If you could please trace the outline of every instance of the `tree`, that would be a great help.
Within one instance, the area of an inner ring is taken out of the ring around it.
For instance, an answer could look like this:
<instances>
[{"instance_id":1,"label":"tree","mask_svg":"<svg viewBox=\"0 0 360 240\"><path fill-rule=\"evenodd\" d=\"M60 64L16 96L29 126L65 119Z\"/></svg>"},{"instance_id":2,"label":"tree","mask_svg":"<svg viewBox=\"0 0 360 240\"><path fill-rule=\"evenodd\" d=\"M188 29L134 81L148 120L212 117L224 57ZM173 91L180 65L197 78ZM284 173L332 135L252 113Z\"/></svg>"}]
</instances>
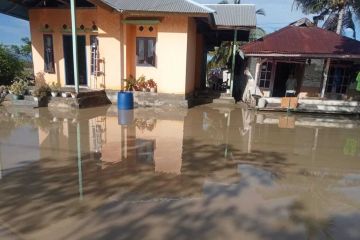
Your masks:
<instances>
[{"instance_id":1,"label":"tree","mask_svg":"<svg viewBox=\"0 0 360 240\"><path fill-rule=\"evenodd\" d=\"M17 46L19 45L11 45L10 48L12 52L20 57L24 58L26 60L31 60L31 41L28 39L30 38L28 38L26 37L21 39L22 43L23 41L23 45Z\"/></svg>"},{"instance_id":2,"label":"tree","mask_svg":"<svg viewBox=\"0 0 360 240\"><path fill-rule=\"evenodd\" d=\"M298 8L302 9L303 13L308 14L315 14L317 15L313 18L316 25L318 25L318 22L324 20L323 28L328 30L333 31L339 34L344 34L345 29L352 29L353 33L353 37L356 38L356 33L355 26L354 17L360 18L360 0L294 0L294 5Z\"/></svg>"},{"instance_id":3,"label":"tree","mask_svg":"<svg viewBox=\"0 0 360 240\"><path fill-rule=\"evenodd\" d=\"M222 42L221 45L215 48L214 51L209 52L209 54L211 58L209 62L208 63L208 68L210 69L218 67L222 67L225 66L228 61L228 58L231 56L232 52L232 42ZM264 30L261 28L255 28L257 29L251 31L250 34L250 40L252 41L264 36L266 34ZM258 9L256 12L257 15L260 15L265 16L266 14L264 9ZM218 4L229 4L229 0L223 0ZM236 4L241 4L241 0L234 0L233 3Z\"/></svg>"},{"instance_id":4,"label":"tree","mask_svg":"<svg viewBox=\"0 0 360 240\"><path fill-rule=\"evenodd\" d=\"M9 85L13 81L15 77L21 75L24 69L24 63L14 54L10 48L0 44L0 85Z\"/></svg>"}]
</instances>

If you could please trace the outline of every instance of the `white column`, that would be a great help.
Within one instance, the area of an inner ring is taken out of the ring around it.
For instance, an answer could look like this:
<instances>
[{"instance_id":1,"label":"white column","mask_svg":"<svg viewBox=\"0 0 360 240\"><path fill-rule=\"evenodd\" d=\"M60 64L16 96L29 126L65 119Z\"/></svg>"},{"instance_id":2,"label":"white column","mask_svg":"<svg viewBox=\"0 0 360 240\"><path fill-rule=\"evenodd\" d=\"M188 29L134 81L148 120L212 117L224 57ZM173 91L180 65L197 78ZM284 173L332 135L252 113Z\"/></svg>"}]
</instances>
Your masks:
<instances>
[{"instance_id":1,"label":"white column","mask_svg":"<svg viewBox=\"0 0 360 240\"><path fill-rule=\"evenodd\" d=\"M328 74L330 66L331 60L329 57L326 61L323 76L323 81L321 93L321 98L324 98L327 84L328 78Z\"/></svg>"},{"instance_id":2,"label":"white column","mask_svg":"<svg viewBox=\"0 0 360 240\"><path fill-rule=\"evenodd\" d=\"M76 19L76 9L75 0L70 0L71 8L71 16L72 36L72 41L73 61L74 78L75 88L75 92L78 93L79 93L79 81L78 62L77 42L77 38Z\"/></svg>"},{"instance_id":3,"label":"white column","mask_svg":"<svg viewBox=\"0 0 360 240\"><path fill-rule=\"evenodd\" d=\"M233 44L232 61L232 69L230 83L230 93L232 97L233 95L233 87L235 70L236 60L236 55L237 45L236 47L237 39L237 34L238 34L237 30L234 30L234 39Z\"/></svg>"},{"instance_id":4,"label":"white column","mask_svg":"<svg viewBox=\"0 0 360 240\"><path fill-rule=\"evenodd\" d=\"M261 58L258 58L257 60L255 74L255 79L254 79L256 83L257 86L259 86L259 82L257 81L259 81L259 77L261 64Z\"/></svg>"}]
</instances>

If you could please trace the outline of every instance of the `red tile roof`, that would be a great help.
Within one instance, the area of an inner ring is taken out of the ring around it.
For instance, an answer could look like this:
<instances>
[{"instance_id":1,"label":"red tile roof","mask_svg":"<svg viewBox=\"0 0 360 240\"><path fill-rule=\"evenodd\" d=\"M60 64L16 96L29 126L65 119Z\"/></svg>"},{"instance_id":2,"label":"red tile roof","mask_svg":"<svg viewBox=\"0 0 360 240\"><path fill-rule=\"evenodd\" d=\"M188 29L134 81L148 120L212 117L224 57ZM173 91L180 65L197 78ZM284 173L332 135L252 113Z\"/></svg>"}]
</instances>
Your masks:
<instances>
[{"instance_id":1,"label":"red tile roof","mask_svg":"<svg viewBox=\"0 0 360 240\"><path fill-rule=\"evenodd\" d=\"M323 58L327 57L336 58L360 58L360 42L317 27L306 27L288 26L280 30L255 41L247 44L241 47L245 54L249 56L284 56L288 57L297 56L310 57L317 58L315 57Z\"/></svg>"}]
</instances>

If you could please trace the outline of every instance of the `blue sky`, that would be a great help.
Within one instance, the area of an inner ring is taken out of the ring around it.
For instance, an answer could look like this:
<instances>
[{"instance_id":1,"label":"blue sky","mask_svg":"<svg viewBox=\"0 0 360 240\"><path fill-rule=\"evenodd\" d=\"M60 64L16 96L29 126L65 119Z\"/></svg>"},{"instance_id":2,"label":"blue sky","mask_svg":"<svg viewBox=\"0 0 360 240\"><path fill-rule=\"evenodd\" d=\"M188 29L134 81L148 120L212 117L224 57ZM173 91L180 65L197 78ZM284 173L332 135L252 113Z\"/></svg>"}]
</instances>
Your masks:
<instances>
[{"instance_id":1,"label":"blue sky","mask_svg":"<svg viewBox=\"0 0 360 240\"><path fill-rule=\"evenodd\" d=\"M262 8L266 11L266 16L258 16L258 26L263 28L269 33L277 30L287 25L292 22L297 20L305 16L301 12L297 10L292 7L293 0L242 0L242 3L248 3L255 4L258 8ZM21 38L30 35L29 30L29 25L27 21L20 20L15 18L0 14L0 43L7 44L21 44ZM217 3L221 0L195 0L201 3ZM360 35L360 30L359 23L358 26L358 35ZM356 37L360 40L360 36ZM232 0L228 1L232 3Z\"/></svg>"}]
</instances>

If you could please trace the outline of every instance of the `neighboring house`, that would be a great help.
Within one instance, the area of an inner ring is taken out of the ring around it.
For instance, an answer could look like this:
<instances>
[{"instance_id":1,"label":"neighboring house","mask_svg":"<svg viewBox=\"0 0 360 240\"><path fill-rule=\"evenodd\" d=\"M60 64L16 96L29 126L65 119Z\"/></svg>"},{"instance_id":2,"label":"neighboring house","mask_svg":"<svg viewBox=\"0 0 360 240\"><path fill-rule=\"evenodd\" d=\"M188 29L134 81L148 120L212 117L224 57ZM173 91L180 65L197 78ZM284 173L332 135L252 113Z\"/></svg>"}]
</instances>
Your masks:
<instances>
[{"instance_id":1,"label":"neighboring house","mask_svg":"<svg viewBox=\"0 0 360 240\"><path fill-rule=\"evenodd\" d=\"M303 19L286 27L255 41L242 46L245 56L250 58L250 69L258 85L267 97L284 97L286 90L286 81L293 74L297 81L296 88L296 95L301 98L314 97L343 100L356 99L360 96L360 93L355 91L356 85L356 74L360 69L360 42L314 26L309 20ZM329 70L326 69L327 61L329 61Z\"/></svg>"},{"instance_id":2,"label":"neighboring house","mask_svg":"<svg viewBox=\"0 0 360 240\"><path fill-rule=\"evenodd\" d=\"M108 90L118 90L123 88L123 80L131 75L137 78L143 75L147 78L152 78L158 83L158 93L178 94L186 96L192 94L196 88L203 86L205 81L206 57L207 51L225 40L234 41L234 29L238 29L238 40L245 41L249 40L249 32L256 27L255 5L239 5L234 7L223 5L203 5L190 0L122 0L82 1L78 0L76 14L77 18L78 34L79 78L80 86L92 89L106 88ZM60 82L62 86L74 86L74 81L69 1L41 1L37 0L21 1L9 1L0 3L0 12L24 19L30 22L34 69L34 73L45 72L45 79L48 83L55 82Z\"/></svg>"}]
</instances>

